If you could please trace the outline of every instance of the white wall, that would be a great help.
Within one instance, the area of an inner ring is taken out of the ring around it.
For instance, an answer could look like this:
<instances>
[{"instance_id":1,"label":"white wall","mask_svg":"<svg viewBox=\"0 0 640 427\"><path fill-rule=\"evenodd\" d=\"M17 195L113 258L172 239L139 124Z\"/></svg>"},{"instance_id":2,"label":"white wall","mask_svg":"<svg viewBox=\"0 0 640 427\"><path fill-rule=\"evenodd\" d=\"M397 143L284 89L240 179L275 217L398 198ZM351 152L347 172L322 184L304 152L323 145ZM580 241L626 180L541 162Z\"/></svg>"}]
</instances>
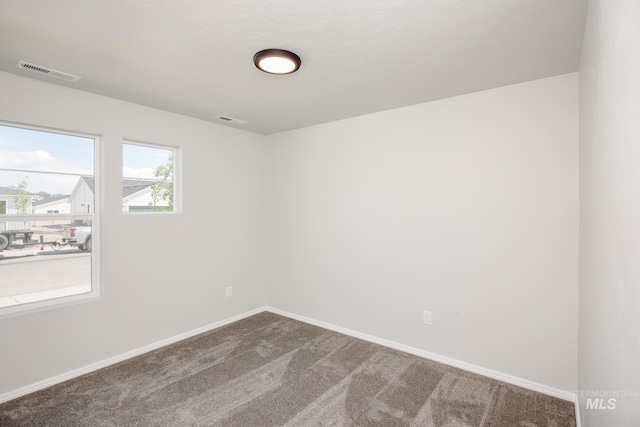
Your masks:
<instances>
[{"instance_id":1,"label":"white wall","mask_svg":"<svg viewBox=\"0 0 640 427\"><path fill-rule=\"evenodd\" d=\"M71 213L77 214L88 213L95 213L96 202L94 192L83 178L79 178L77 183L69 199Z\"/></svg>"},{"instance_id":2,"label":"white wall","mask_svg":"<svg viewBox=\"0 0 640 427\"><path fill-rule=\"evenodd\" d=\"M102 265L104 296L99 300L0 320L0 395L34 383L265 305L266 248L265 217L265 137L145 107L0 72L0 119L99 135L104 146L104 197L102 221ZM180 215L126 215L122 213L122 138L152 143L181 146L183 150L184 213ZM233 298L224 298L226 286L233 286Z\"/></svg>"},{"instance_id":3,"label":"white wall","mask_svg":"<svg viewBox=\"0 0 640 427\"><path fill-rule=\"evenodd\" d=\"M58 211L57 213L63 214L63 213L67 214L70 213L70 205L67 199L60 201L56 203L49 203L41 205L35 206L32 209L34 214L47 214L48 211ZM37 223L42 223L41 221Z\"/></svg>"},{"instance_id":4,"label":"white wall","mask_svg":"<svg viewBox=\"0 0 640 427\"><path fill-rule=\"evenodd\" d=\"M590 0L580 73L580 131L581 135L580 156L581 203L580 254L580 287L579 386L581 393L581 416L583 427L620 426L640 426L640 398L608 393L620 391L640 393L640 102L640 4L635 0ZM616 409L585 409L587 393L602 392L616 399Z\"/></svg>"},{"instance_id":5,"label":"white wall","mask_svg":"<svg viewBox=\"0 0 640 427\"><path fill-rule=\"evenodd\" d=\"M268 201L269 303L273 307L393 341L563 390L576 388L578 245L578 74L570 74L272 135L268 151L269 197ZM422 310L433 311L434 326L422 325Z\"/></svg>"}]
</instances>

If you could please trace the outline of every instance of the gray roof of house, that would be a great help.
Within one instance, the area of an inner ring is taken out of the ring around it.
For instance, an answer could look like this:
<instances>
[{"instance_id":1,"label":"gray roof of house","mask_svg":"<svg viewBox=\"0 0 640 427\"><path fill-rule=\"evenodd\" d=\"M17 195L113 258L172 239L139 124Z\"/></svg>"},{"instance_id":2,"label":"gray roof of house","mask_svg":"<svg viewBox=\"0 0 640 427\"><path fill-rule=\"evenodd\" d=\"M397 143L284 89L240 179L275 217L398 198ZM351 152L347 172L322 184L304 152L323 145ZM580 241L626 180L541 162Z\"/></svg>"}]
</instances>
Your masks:
<instances>
[{"instance_id":1,"label":"gray roof of house","mask_svg":"<svg viewBox=\"0 0 640 427\"><path fill-rule=\"evenodd\" d=\"M8 187L4 187L0 186L0 194L9 195L18 195L19 193L19 191L17 189Z\"/></svg>"},{"instance_id":2,"label":"gray roof of house","mask_svg":"<svg viewBox=\"0 0 640 427\"><path fill-rule=\"evenodd\" d=\"M123 179L123 197L126 197L143 190L149 187L153 184L154 180L134 179Z\"/></svg>"},{"instance_id":3,"label":"gray roof of house","mask_svg":"<svg viewBox=\"0 0 640 427\"><path fill-rule=\"evenodd\" d=\"M52 195L46 195L44 199L32 203L33 206L37 206L57 201L61 201L69 198L71 196L67 195L56 195L50 196Z\"/></svg>"},{"instance_id":4,"label":"gray roof of house","mask_svg":"<svg viewBox=\"0 0 640 427\"><path fill-rule=\"evenodd\" d=\"M95 188L94 190L95 184L95 178L92 176L82 176L81 179L85 181L87 185L91 190L91 191L95 193Z\"/></svg>"},{"instance_id":5,"label":"gray roof of house","mask_svg":"<svg viewBox=\"0 0 640 427\"><path fill-rule=\"evenodd\" d=\"M20 194L20 190L19 190L15 187L6 187L0 186L0 194L7 195L18 195ZM28 195L34 195L34 194L27 192L25 193Z\"/></svg>"},{"instance_id":6,"label":"gray roof of house","mask_svg":"<svg viewBox=\"0 0 640 427\"><path fill-rule=\"evenodd\" d=\"M151 186L155 182L158 180L148 179L133 179L129 178L127 179L123 179L123 197L127 197L133 194L143 190ZM82 176L82 178L90 189L94 192L95 178L91 176ZM168 183L164 185L167 187Z\"/></svg>"}]
</instances>

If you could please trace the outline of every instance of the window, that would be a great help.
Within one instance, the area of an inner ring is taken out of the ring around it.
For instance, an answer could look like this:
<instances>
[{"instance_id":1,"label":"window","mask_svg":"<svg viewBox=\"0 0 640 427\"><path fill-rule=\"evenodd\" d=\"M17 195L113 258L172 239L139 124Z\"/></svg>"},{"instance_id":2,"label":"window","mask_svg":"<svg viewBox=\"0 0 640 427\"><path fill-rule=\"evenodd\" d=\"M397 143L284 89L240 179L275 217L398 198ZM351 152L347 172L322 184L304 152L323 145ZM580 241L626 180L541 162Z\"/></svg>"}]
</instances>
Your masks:
<instances>
[{"instance_id":1,"label":"window","mask_svg":"<svg viewBox=\"0 0 640 427\"><path fill-rule=\"evenodd\" d=\"M99 294L97 245L99 236L96 208L99 198L96 177L98 142L96 137L35 128L22 127L0 122L0 278L0 316L28 310L86 299Z\"/></svg>"},{"instance_id":2,"label":"window","mask_svg":"<svg viewBox=\"0 0 640 427\"><path fill-rule=\"evenodd\" d=\"M134 213L171 213L177 211L177 197L175 177L176 173L177 148L167 147L139 143L125 142L123 146L123 212Z\"/></svg>"}]
</instances>

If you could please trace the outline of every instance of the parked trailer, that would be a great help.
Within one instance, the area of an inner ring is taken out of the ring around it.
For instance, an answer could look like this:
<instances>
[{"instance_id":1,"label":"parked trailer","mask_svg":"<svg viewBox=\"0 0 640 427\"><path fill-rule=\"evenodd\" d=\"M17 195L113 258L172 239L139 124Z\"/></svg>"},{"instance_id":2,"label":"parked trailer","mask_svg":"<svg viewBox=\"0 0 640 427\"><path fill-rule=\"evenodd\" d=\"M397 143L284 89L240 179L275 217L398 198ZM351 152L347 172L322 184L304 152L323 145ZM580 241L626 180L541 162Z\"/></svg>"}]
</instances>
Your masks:
<instances>
[{"instance_id":1,"label":"parked trailer","mask_svg":"<svg viewBox=\"0 0 640 427\"><path fill-rule=\"evenodd\" d=\"M44 245L50 245L55 247L60 246L60 243L56 241L50 242L45 242L42 234L38 240L33 240L32 237L34 233L32 230L4 230L0 232L0 252L1 252L7 249L21 249L29 246Z\"/></svg>"}]
</instances>

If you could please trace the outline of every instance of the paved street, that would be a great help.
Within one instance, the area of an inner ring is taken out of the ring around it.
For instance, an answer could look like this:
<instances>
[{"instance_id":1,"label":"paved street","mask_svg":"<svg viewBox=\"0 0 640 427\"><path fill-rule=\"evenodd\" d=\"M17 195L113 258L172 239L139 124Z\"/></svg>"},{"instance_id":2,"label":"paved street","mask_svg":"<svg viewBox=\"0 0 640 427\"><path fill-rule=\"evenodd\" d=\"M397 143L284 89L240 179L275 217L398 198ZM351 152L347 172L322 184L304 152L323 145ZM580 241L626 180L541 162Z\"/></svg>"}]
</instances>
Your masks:
<instances>
[{"instance_id":1,"label":"paved street","mask_svg":"<svg viewBox=\"0 0 640 427\"><path fill-rule=\"evenodd\" d=\"M68 248L58 251L48 250L25 250L5 251L0 254L0 298L46 291L50 291L63 288L84 287L91 284L91 254L72 248Z\"/></svg>"}]
</instances>

